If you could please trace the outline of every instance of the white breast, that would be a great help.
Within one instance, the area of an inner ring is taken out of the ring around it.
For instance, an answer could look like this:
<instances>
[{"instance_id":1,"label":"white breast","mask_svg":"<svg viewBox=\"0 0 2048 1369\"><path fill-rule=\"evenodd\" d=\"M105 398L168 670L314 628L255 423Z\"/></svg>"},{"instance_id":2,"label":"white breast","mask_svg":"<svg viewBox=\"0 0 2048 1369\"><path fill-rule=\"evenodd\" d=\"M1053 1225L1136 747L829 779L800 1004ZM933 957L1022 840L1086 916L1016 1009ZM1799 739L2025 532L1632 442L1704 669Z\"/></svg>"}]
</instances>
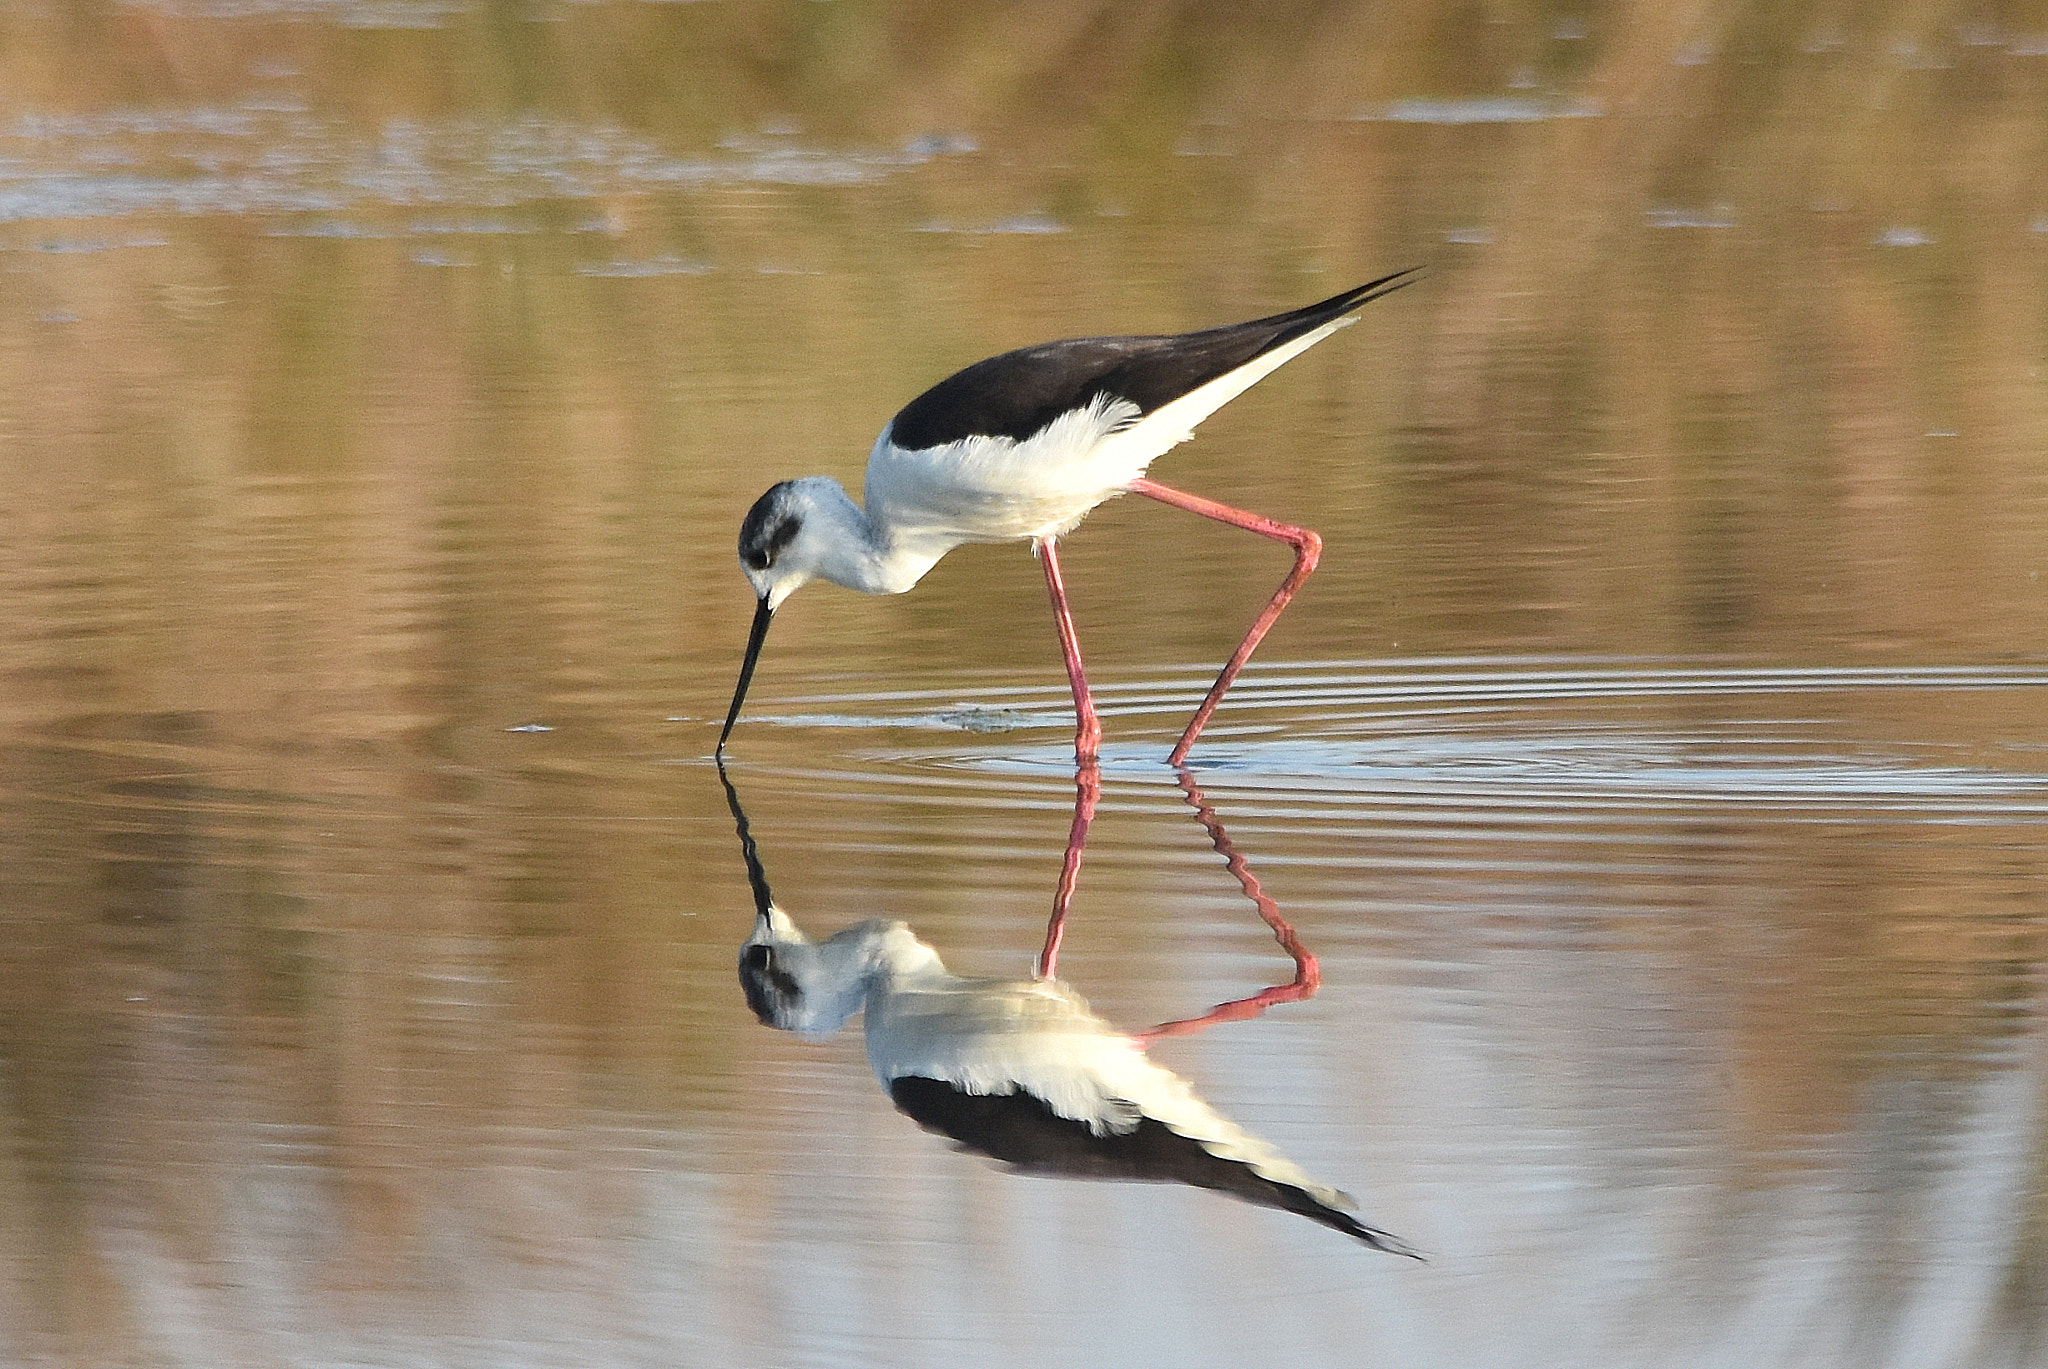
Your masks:
<instances>
[{"instance_id":1,"label":"white breast","mask_svg":"<svg viewBox=\"0 0 2048 1369\"><path fill-rule=\"evenodd\" d=\"M1107 400L1088 409L1067 413L1025 441L979 435L923 451L898 448L885 430L869 456L864 501L869 518L896 538L927 536L949 538L951 543L1008 541L1057 536L1071 529L1087 512L1140 478L1155 455L1113 440L1137 416L1135 407L1123 401Z\"/></svg>"}]
</instances>

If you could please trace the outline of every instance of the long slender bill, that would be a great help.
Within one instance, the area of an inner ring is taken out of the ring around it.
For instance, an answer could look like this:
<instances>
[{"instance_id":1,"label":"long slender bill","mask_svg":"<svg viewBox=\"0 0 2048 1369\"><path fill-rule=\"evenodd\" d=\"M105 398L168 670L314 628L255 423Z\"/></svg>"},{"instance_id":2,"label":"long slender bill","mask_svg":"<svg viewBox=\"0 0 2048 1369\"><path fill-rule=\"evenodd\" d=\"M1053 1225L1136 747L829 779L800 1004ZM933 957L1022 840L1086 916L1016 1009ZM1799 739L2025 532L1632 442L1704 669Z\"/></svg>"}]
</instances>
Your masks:
<instances>
[{"instance_id":1,"label":"long slender bill","mask_svg":"<svg viewBox=\"0 0 2048 1369\"><path fill-rule=\"evenodd\" d=\"M721 755L739 714L774 612L767 598L763 597L758 601L734 695L720 735L715 754Z\"/></svg>"}]
</instances>

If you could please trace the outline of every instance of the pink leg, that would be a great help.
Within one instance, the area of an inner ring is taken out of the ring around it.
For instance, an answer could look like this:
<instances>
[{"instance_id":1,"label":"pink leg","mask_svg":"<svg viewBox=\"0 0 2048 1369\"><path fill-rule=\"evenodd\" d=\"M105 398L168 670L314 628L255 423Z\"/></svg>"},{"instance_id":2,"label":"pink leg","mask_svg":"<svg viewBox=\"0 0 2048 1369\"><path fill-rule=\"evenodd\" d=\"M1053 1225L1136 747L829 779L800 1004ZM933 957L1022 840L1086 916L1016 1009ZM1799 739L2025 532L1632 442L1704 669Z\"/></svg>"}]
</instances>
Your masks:
<instances>
[{"instance_id":1,"label":"pink leg","mask_svg":"<svg viewBox=\"0 0 2048 1369\"><path fill-rule=\"evenodd\" d=\"M1054 905L1043 947L1034 972L1037 979L1055 979L1058 954L1062 943L1069 907L1076 885L1083 852L1101 792L1100 768L1092 761L1078 765L1076 773L1076 802L1069 840L1056 889Z\"/></svg>"},{"instance_id":2,"label":"pink leg","mask_svg":"<svg viewBox=\"0 0 2048 1369\"><path fill-rule=\"evenodd\" d=\"M1101 729L1085 675L1062 577L1054 538L1036 540L1033 546L1042 563L1075 705L1076 727L1075 751L1077 762L1084 766L1096 764L1099 754Z\"/></svg>"},{"instance_id":3,"label":"pink leg","mask_svg":"<svg viewBox=\"0 0 2048 1369\"><path fill-rule=\"evenodd\" d=\"M1232 844L1218 819L1187 771L1180 772L1179 781L1219 853L1274 934L1276 940L1295 962L1295 976L1288 984L1271 987L1252 996L1223 1003L1199 1017L1165 1023L1135 1037L1142 1046L1165 1037L1191 1034L1224 1022L1237 1021L1256 1016L1272 1005L1304 1000L1313 996L1321 984L1319 966L1313 954L1308 951Z\"/></svg>"},{"instance_id":4,"label":"pink leg","mask_svg":"<svg viewBox=\"0 0 2048 1369\"><path fill-rule=\"evenodd\" d=\"M1295 549L1295 565L1252 624L1224 667L1169 756L1169 763L1178 767L1253 651L1318 563L1322 542L1317 533L1232 507L1140 478L1128 487L1132 492L1289 544Z\"/></svg>"}]
</instances>

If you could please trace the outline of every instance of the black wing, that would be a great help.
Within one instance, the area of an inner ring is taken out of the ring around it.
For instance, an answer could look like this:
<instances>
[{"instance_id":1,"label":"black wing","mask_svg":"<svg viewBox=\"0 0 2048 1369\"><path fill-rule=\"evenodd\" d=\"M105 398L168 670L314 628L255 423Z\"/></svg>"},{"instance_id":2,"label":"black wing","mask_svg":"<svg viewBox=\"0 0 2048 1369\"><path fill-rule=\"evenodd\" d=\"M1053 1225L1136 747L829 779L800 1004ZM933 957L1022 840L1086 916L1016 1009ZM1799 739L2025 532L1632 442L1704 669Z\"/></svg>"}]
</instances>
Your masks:
<instances>
[{"instance_id":1,"label":"black wing","mask_svg":"<svg viewBox=\"0 0 2048 1369\"><path fill-rule=\"evenodd\" d=\"M1247 322L1178 335L1087 338L1040 344L985 359L939 382L898 412L889 429L892 441L905 450L924 450L978 435L1024 440L1063 414L1106 398L1128 401L1145 414L1377 298L1414 281L1417 267L1377 279L1306 307Z\"/></svg>"},{"instance_id":2,"label":"black wing","mask_svg":"<svg viewBox=\"0 0 2048 1369\"><path fill-rule=\"evenodd\" d=\"M1150 1117L1141 1118L1133 1131L1097 1135L1084 1123L1059 1116L1042 1099L1022 1090L1006 1094L970 1094L942 1081L908 1075L890 1081L889 1092L898 1107L920 1125L1025 1172L1100 1179L1177 1182L1222 1192L1255 1204L1297 1213L1386 1252L1416 1256L1397 1239L1321 1202L1301 1188L1264 1178L1241 1162L1223 1159Z\"/></svg>"}]
</instances>

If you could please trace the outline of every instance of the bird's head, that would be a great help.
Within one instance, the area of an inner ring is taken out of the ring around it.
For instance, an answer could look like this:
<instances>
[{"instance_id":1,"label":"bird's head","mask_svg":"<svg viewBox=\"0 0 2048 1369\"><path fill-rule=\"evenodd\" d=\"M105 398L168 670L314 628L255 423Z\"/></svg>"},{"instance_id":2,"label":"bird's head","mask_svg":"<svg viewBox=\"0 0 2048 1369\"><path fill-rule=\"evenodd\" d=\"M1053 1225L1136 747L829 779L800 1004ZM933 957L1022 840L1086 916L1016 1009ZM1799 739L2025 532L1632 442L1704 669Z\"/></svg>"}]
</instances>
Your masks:
<instances>
[{"instance_id":1,"label":"bird's head","mask_svg":"<svg viewBox=\"0 0 2048 1369\"><path fill-rule=\"evenodd\" d=\"M772 613L798 588L818 574L826 549L818 508L821 486L839 487L825 476L782 481L761 494L742 520L738 543L738 554L742 569L760 602Z\"/></svg>"},{"instance_id":2,"label":"bird's head","mask_svg":"<svg viewBox=\"0 0 2048 1369\"><path fill-rule=\"evenodd\" d=\"M777 483L756 500L742 521L738 543L740 565L756 595L757 604L737 685L718 744L720 752L736 721L775 610L798 588L830 569L829 558L855 539L847 536L843 526L859 518L858 510L838 482L827 477L807 477Z\"/></svg>"}]
</instances>

